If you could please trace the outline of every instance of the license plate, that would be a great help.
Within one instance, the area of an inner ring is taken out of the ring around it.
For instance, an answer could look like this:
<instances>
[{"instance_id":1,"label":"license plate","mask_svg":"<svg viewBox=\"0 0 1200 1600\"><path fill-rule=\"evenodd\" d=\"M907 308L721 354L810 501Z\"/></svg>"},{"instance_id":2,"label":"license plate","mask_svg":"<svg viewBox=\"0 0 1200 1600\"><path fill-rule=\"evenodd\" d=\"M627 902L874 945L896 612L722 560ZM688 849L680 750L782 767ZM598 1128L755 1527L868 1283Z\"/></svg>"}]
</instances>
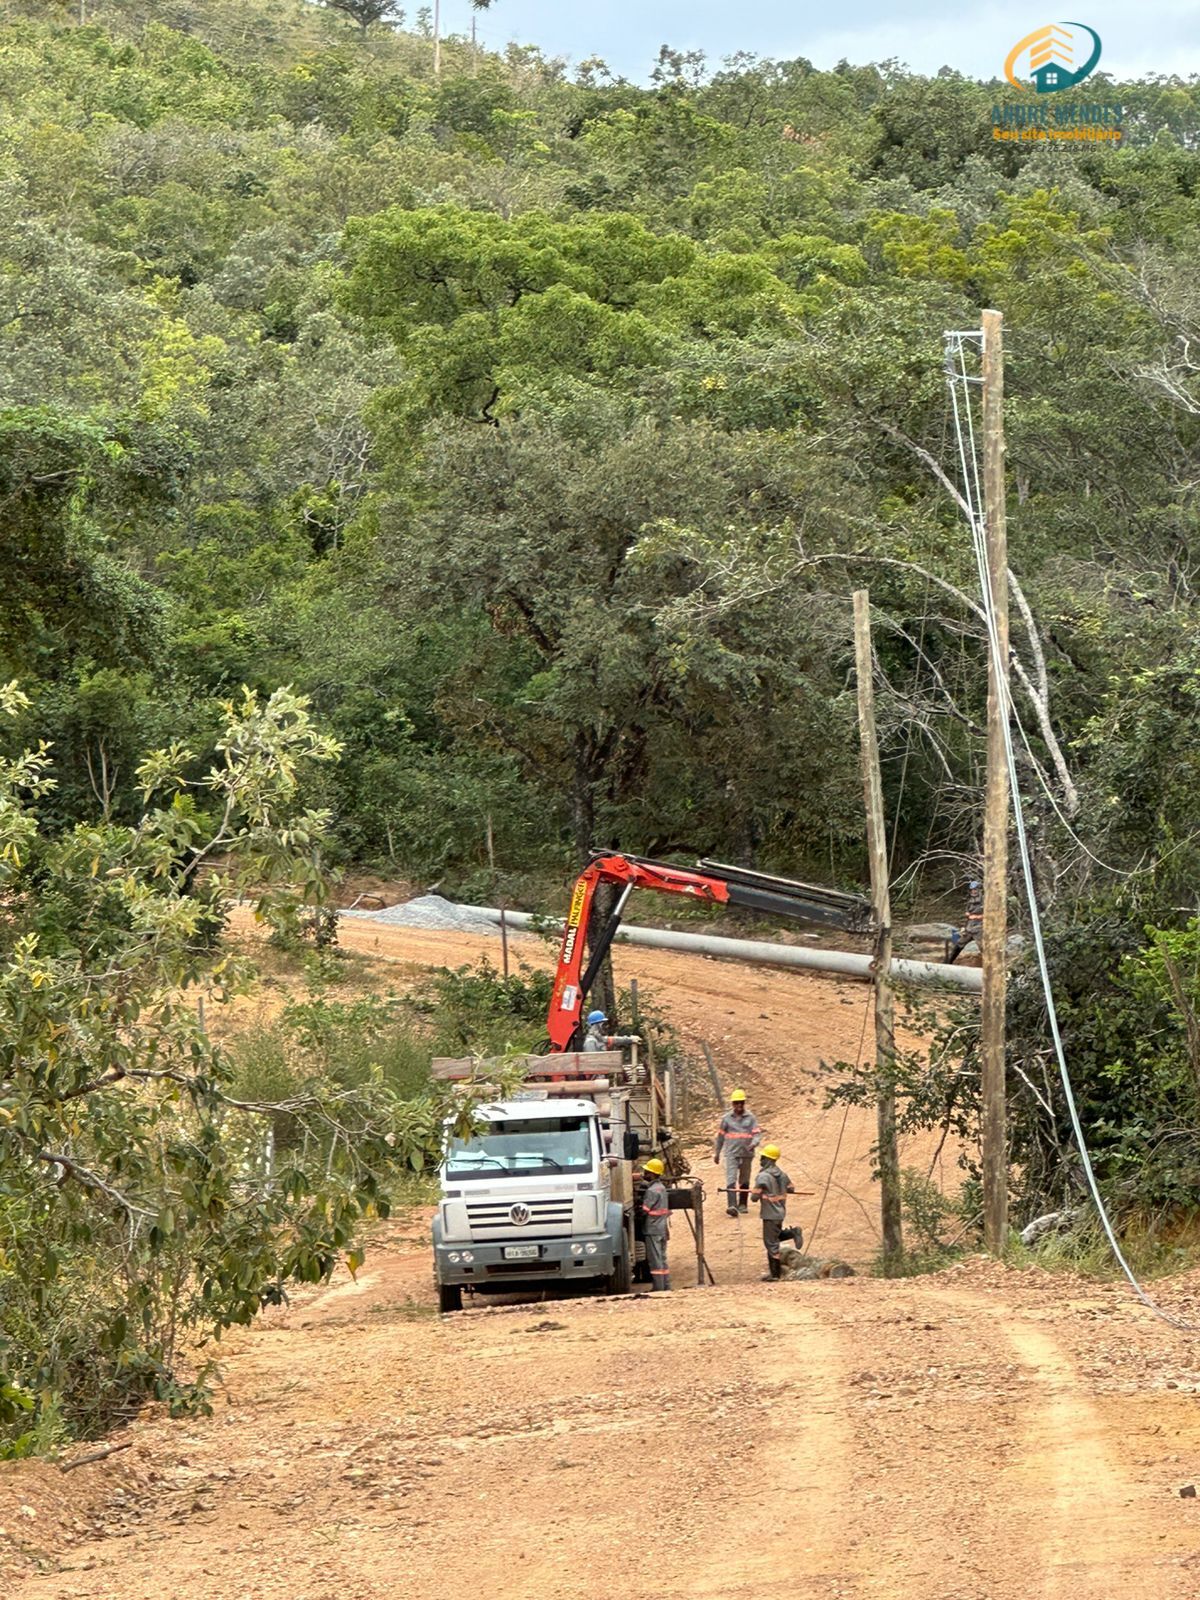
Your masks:
<instances>
[{"instance_id":1,"label":"license plate","mask_svg":"<svg viewBox=\"0 0 1200 1600\"><path fill-rule=\"evenodd\" d=\"M536 1259L539 1255L539 1246L533 1244L529 1245L508 1246L504 1247L503 1254L505 1259L511 1260L524 1259Z\"/></svg>"}]
</instances>

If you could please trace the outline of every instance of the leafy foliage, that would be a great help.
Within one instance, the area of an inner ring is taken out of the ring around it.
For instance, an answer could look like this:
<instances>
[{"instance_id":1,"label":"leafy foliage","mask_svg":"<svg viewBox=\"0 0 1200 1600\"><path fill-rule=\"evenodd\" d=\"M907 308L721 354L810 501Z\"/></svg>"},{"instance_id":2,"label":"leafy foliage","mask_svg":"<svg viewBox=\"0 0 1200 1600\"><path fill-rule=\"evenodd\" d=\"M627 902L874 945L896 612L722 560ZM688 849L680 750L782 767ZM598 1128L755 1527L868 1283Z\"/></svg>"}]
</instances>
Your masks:
<instances>
[{"instance_id":1,"label":"leafy foliage","mask_svg":"<svg viewBox=\"0 0 1200 1600\"><path fill-rule=\"evenodd\" d=\"M302 859L315 896L325 863L350 860L471 893L495 884L484 843L489 824L505 886L545 902L587 846L719 854L809 877L858 879L863 855L850 674L848 590L869 581L877 623L880 733L899 899L952 895L979 855L985 653L968 546L950 482L942 335L996 304L1006 313L1010 541L1024 790L1082 1082L1115 1190L1157 1205L1190 1192L1175 1130L1189 1113L1186 989L1151 979L1195 911L1196 632L1200 87L1164 77L1106 87L1126 107L1127 144L1062 150L991 140L992 85L880 66L704 57L665 46L641 88L590 60L574 73L528 46L491 54L448 36L436 78L429 17L366 1L108 0L80 25L76 7L1 0L0 485L4 501L0 666L28 695L0 731L12 912L2 937L21 1000L0 1047L32 1051L46 1100L21 1138L70 1157L58 1076L67 1058L75 1087L139 1060L146 1017L158 1060L208 1088L125 1077L96 1091L114 1110L110 1144L87 1155L133 1205L151 1168L110 1169L148 1111L192 1119L225 1082L177 995L218 960L221 890L191 862L260 855L268 891ZM1042 1077L1036 995L1014 985L1014 1097L1030 1096L1020 1155L1032 1197L1063 1184L1062 1108ZM945 1077L907 1085L920 1114L970 1121L968 1033L946 1034ZM61 1187L19 1187L3 1222L14 1241L88 1186L60 1166ZM360 1063L342 1085L327 1058L315 1081L363 1102L370 1131L408 1070L398 1043L394 1086ZM251 1305L270 1263L235 1270L217 1256L210 1276L225 1312ZM152 1259L210 1202L163 1170L172 1199ZM96 1294L123 1273L121 1206L92 1188L87 1206L111 1209ZM1138 1004L1162 1021L1163 1056L1150 1060L1132 1032ZM346 752L332 765L298 701L271 698L285 682ZM78 987L134 949L127 990ZM329 1260L330 1234L277 1265L304 1274ZM495 1038L519 1037L525 1018L500 1012ZM63 1291L62 1325L82 1328L83 1307ZM203 1158L234 1183L224 1146Z\"/></svg>"},{"instance_id":2,"label":"leafy foliage","mask_svg":"<svg viewBox=\"0 0 1200 1600\"><path fill-rule=\"evenodd\" d=\"M344 1251L355 1262L354 1237L364 1214L386 1215L395 1172L420 1166L437 1144L444 1116L470 1117L407 1076L330 1054L331 1011L311 1008L302 1021L313 1060L306 1078L275 1100L238 1095L234 1065L204 1030L195 995L219 1002L235 992L246 973L218 939L227 902L254 889L258 917L282 925L324 892L319 852L328 816L301 803L300 784L307 765L332 759L337 745L313 727L304 701L283 690L263 701L248 691L227 706L211 764L191 779L192 754L177 744L149 754L137 770L145 808L135 823L80 823L53 836L43 832L35 807L55 784L45 744L0 765L0 1412L0 1450L18 1454L54 1426L91 1433L150 1393L182 1405L204 1402L205 1365L184 1376L191 1348L284 1296L286 1283L323 1279ZM0 692L0 711L25 710L22 693L11 684ZM278 1146L263 1139L279 1122L292 1134Z\"/></svg>"}]
</instances>

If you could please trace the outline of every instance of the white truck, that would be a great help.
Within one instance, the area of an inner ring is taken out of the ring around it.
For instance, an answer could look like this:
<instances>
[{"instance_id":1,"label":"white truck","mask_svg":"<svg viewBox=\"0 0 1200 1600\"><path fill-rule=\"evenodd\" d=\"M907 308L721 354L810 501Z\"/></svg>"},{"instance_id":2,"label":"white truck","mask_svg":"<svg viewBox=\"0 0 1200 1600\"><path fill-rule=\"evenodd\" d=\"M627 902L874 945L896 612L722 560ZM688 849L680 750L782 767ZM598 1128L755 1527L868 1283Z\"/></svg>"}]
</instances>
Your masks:
<instances>
[{"instance_id":1,"label":"white truck","mask_svg":"<svg viewBox=\"0 0 1200 1600\"><path fill-rule=\"evenodd\" d=\"M490 1102L477 1108L479 1129L470 1139L450 1139L441 1171L442 1199L433 1223L434 1266L441 1312L461 1310L464 1289L478 1293L512 1292L555 1284L601 1285L608 1293L625 1293L631 1288L635 1253L631 1162L609 1155L600 1110L593 1098L547 1097Z\"/></svg>"}]
</instances>

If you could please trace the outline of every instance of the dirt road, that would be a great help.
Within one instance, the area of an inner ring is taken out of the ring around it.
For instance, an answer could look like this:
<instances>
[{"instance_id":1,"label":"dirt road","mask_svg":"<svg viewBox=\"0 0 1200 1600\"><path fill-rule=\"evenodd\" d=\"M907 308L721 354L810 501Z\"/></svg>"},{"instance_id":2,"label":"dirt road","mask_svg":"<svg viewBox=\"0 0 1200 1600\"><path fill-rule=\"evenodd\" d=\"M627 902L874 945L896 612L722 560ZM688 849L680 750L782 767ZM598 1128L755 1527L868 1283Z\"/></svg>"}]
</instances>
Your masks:
<instances>
[{"instance_id":1,"label":"dirt road","mask_svg":"<svg viewBox=\"0 0 1200 1600\"><path fill-rule=\"evenodd\" d=\"M435 1316L421 1219L373 1253L361 1274L266 1318L231 1347L227 1388L209 1421L146 1418L129 1431L130 1448L64 1478L48 1464L0 1467L0 1590L22 1600L251 1600L278 1595L297 1600L439 1600L463 1592L499 1600L667 1597L934 1600L1191 1600L1200 1595L1200 1501L1177 1494L1200 1473L1200 1351L1113 1290L976 1261L934 1278L764 1285L752 1226L714 1214L711 1223L718 1288L627 1300L580 1300ZM812 1094L812 1053L854 1052L861 1027L863 993L789 975L743 975L712 963L639 954L638 966L686 1024L721 1042L799 1166L824 1176L842 1120L821 1113ZM864 1261L873 1250L866 1123L847 1120L823 1246ZM399 960L467 960L470 941L388 930L388 954ZM1200 1297L1193 1282L1166 1289L1181 1305Z\"/></svg>"}]
</instances>

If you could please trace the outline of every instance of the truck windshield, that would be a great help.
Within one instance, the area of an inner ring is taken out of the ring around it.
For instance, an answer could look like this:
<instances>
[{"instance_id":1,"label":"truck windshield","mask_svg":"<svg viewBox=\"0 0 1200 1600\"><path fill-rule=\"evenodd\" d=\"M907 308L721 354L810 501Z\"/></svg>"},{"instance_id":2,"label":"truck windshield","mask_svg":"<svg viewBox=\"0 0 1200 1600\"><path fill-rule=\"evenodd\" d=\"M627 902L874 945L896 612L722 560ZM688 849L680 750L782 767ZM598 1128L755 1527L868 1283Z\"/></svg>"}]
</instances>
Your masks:
<instances>
[{"instance_id":1,"label":"truck windshield","mask_svg":"<svg viewBox=\"0 0 1200 1600\"><path fill-rule=\"evenodd\" d=\"M589 1128L591 1119L575 1117L510 1120L490 1124L485 1130L468 1141L452 1139L447 1156L446 1177L455 1181L515 1174L523 1175L588 1172L593 1164Z\"/></svg>"}]
</instances>

